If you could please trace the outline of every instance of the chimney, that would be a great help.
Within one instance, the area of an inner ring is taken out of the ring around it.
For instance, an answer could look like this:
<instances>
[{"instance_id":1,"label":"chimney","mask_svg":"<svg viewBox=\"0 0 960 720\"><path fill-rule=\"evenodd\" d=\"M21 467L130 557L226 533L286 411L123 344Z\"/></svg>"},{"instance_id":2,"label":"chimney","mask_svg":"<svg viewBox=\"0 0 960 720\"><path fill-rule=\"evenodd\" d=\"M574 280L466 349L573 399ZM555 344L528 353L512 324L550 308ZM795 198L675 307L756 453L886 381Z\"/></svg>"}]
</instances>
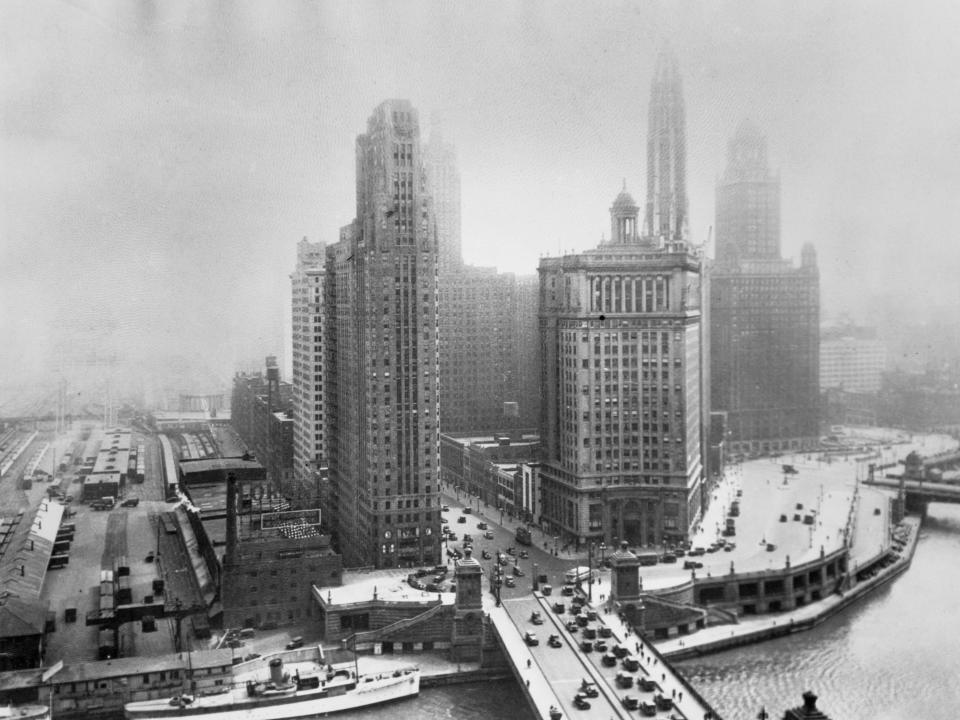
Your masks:
<instances>
[{"instance_id":1,"label":"chimney","mask_svg":"<svg viewBox=\"0 0 960 720\"><path fill-rule=\"evenodd\" d=\"M238 520L237 515L238 511L237 494L237 481L234 473L229 473L227 479L227 496L226 519L226 546L225 561L232 562L235 558L238 535Z\"/></svg>"}]
</instances>

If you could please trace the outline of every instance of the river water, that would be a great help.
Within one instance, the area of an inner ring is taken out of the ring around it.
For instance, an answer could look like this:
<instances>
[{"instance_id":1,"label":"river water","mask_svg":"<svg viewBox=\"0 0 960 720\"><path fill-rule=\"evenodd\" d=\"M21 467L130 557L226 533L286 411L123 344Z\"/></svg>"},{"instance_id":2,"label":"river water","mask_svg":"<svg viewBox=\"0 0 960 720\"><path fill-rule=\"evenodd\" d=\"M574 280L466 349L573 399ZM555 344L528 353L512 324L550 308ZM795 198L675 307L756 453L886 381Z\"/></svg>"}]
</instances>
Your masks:
<instances>
[{"instance_id":1,"label":"river water","mask_svg":"<svg viewBox=\"0 0 960 720\"><path fill-rule=\"evenodd\" d=\"M894 582L811 631L678 664L679 668L726 720L754 720L763 706L777 720L786 708L801 704L801 693L809 688L821 697L817 706L835 720L938 720L960 716L960 506L934 505L921 533L919 545L911 568ZM527 720L533 718L518 687L511 681L461 685L426 690L415 700L397 705L395 716L423 720ZM369 720L382 716L383 707L344 715L344 720Z\"/></svg>"}]
</instances>

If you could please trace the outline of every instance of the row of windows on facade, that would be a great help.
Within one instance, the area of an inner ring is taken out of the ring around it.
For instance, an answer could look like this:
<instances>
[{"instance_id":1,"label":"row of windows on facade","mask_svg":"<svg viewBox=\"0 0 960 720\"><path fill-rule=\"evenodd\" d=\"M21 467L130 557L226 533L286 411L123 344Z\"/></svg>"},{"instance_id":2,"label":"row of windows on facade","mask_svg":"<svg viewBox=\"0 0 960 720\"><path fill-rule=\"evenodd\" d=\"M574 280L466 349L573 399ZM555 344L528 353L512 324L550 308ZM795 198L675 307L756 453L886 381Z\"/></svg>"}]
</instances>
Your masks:
<instances>
[{"instance_id":1,"label":"row of windows on facade","mask_svg":"<svg viewBox=\"0 0 960 720\"><path fill-rule=\"evenodd\" d=\"M623 343L627 347L627 341L638 341L656 344L659 335L661 345L668 346L670 342L670 332L659 330L631 330L609 333L594 333L592 339L595 346L601 343ZM589 343L591 339L589 332L564 330L560 333L562 343L576 343L578 335L581 343ZM673 332L673 341L680 342L682 338L682 332Z\"/></svg>"}]
</instances>

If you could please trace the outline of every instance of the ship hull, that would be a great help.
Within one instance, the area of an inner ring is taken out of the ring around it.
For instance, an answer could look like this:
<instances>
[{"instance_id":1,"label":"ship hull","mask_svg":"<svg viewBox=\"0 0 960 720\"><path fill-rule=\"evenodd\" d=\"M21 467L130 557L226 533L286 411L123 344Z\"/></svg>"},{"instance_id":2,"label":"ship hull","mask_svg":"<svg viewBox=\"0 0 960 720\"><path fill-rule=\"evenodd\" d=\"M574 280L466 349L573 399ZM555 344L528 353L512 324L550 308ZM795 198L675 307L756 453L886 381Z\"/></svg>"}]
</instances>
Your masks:
<instances>
[{"instance_id":1,"label":"ship hull","mask_svg":"<svg viewBox=\"0 0 960 720\"><path fill-rule=\"evenodd\" d=\"M126 704L124 713L126 720L176 720L180 718L202 718L206 720L296 720L316 717L369 706L393 702L416 696L419 692L420 672L416 671L396 677L390 676L359 683L352 689L342 694L300 693L285 697L267 698L249 698L239 691L222 696L200 697L191 704L179 707L163 700L132 703Z\"/></svg>"}]
</instances>

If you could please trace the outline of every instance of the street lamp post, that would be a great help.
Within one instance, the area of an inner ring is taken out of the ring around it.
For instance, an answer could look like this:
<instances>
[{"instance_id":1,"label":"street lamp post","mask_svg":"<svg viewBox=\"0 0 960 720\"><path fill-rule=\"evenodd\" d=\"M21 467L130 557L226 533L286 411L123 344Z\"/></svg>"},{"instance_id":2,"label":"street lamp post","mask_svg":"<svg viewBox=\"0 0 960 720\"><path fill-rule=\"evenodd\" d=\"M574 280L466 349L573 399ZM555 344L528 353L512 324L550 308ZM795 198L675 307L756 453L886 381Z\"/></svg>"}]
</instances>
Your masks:
<instances>
[{"instance_id":1,"label":"street lamp post","mask_svg":"<svg viewBox=\"0 0 960 720\"><path fill-rule=\"evenodd\" d=\"M502 505L500 505L498 509L499 509L500 517L500 525L503 526L503 517L504 509Z\"/></svg>"},{"instance_id":2,"label":"street lamp post","mask_svg":"<svg viewBox=\"0 0 960 720\"><path fill-rule=\"evenodd\" d=\"M607 548L604 542L602 540L600 544L601 558L601 568L604 567L604 555L605 551Z\"/></svg>"},{"instance_id":3,"label":"street lamp post","mask_svg":"<svg viewBox=\"0 0 960 720\"><path fill-rule=\"evenodd\" d=\"M588 576L587 580L588 584L588 601L592 606L592 587L593 583L592 568L593 551L595 543L591 541L588 545Z\"/></svg>"}]
</instances>

